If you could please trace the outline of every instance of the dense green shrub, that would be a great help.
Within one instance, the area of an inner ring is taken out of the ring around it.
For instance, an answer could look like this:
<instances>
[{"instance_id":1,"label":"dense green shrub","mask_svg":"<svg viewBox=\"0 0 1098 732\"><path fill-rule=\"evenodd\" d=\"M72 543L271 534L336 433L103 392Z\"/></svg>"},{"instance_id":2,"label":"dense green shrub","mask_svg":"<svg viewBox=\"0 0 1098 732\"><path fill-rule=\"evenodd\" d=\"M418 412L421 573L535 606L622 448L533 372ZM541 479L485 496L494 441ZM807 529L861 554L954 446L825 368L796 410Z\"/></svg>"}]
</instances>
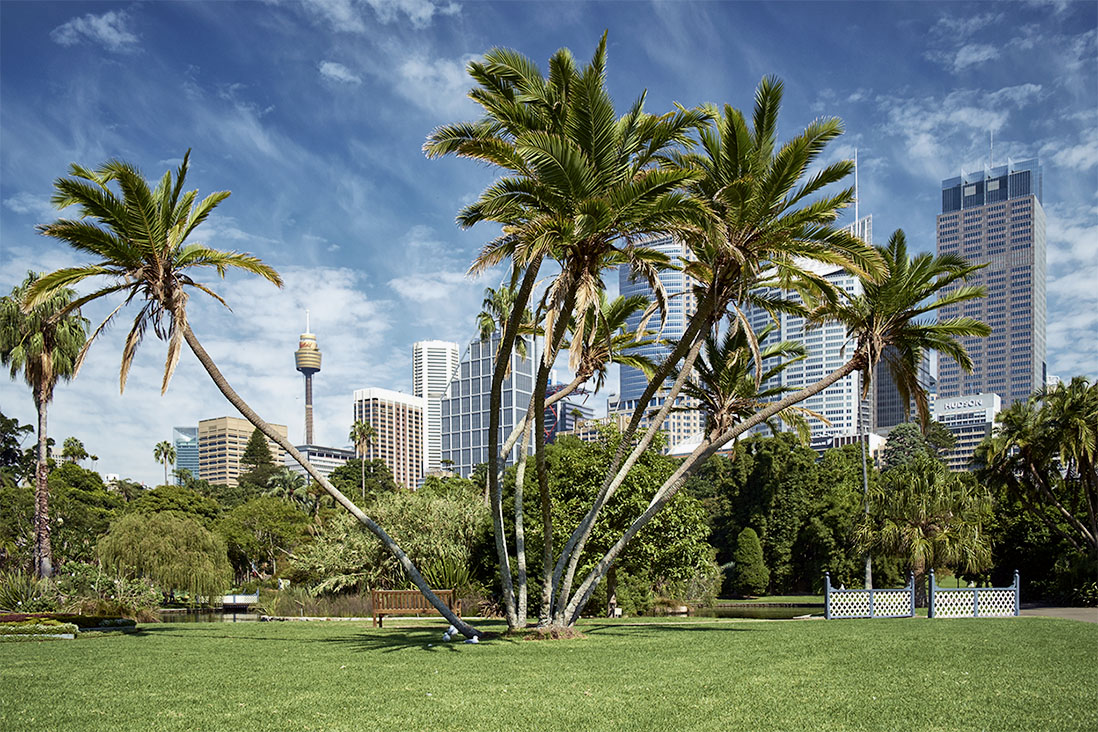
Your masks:
<instances>
[{"instance_id":1,"label":"dense green shrub","mask_svg":"<svg viewBox=\"0 0 1098 732\"><path fill-rule=\"evenodd\" d=\"M20 571L0 572L0 609L16 612L42 612L57 609L58 604L54 588L48 579L37 579L27 573Z\"/></svg>"},{"instance_id":2,"label":"dense green shrub","mask_svg":"<svg viewBox=\"0 0 1098 732\"><path fill-rule=\"evenodd\" d=\"M733 587L739 595L757 595L765 593L769 579L769 572L764 562L762 547L757 534L752 528L745 528L738 536L736 550L733 557L734 565L733 569L734 575Z\"/></svg>"},{"instance_id":3,"label":"dense green shrub","mask_svg":"<svg viewBox=\"0 0 1098 732\"><path fill-rule=\"evenodd\" d=\"M16 637L37 636L41 637L56 636L67 634L75 635L79 632L78 627L74 624L45 619L37 619L25 621L8 623L0 623L0 641Z\"/></svg>"},{"instance_id":4,"label":"dense green shrub","mask_svg":"<svg viewBox=\"0 0 1098 732\"><path fill-rule=\"evenodd\" d=\"M145 578L125 578L106 573L99 566L85 563L68 563L55 578L61 606L68 612L84 614L90 616L118 616L143 621L155 620L157 611L164 594Z\"/></svg>"}]
</instances>

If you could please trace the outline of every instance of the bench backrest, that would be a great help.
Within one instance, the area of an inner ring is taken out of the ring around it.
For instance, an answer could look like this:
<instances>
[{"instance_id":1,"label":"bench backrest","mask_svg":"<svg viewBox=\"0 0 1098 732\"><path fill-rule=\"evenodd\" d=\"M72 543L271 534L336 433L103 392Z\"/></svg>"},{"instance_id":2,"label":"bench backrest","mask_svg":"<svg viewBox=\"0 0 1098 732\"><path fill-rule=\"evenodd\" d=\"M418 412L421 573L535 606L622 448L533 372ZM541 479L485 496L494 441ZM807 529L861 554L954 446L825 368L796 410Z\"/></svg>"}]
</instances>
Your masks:
<instances>
[{"instance_id":1,"label":"bench backrest","mask_svg":"<svg viewBox=\"0 0 1098 732\"><path fill-rule=\"evenodd\" d=\"M429 610L433 609L425 596L417 590L373 590L372 597L375 613L382 611L406 611ZM448 607L453 608L454 604L454 590L432 590Z\"/></svg>"}]
</instances>

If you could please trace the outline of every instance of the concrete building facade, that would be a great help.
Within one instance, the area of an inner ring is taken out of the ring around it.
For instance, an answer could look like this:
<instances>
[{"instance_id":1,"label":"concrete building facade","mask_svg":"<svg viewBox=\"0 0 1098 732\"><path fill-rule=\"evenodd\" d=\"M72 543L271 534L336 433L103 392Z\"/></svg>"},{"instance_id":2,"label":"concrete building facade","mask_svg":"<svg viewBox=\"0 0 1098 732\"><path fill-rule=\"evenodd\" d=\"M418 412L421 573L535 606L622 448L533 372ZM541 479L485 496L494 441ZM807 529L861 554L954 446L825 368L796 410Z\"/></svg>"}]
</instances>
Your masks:
<instances>
[{"instance_id":1,"label":"concrete building facade","mask_svg":"<svg viewBox=\"0 0 1098 732\"><path fill-rule=\"evenodd\" d=\"M355 458L354 450L312 445L295 445L296 449L303 454L310 463L326 478L330 476L331 472L348 461ZM284 456L284 465L290 470L305 477L306 481L310 482L311 478L300 464L288 454Z\"/></svg>"},{"instance_id":2,"label":"concrete building facade","mask_svg":"<svg viewBox=\"0 0 1098 732\"><path fill-rule=\"evenodd\" d=\"M995 418L1001 408L1003 403L999 395L994 393L977 394L936 400L934 407L934 418L949 430L956 439L955 447L946 457L946 462L951 471L965 471L969 470L976 447L988 436L992 433Z\"/></svg>"},{"instance_id":3,"label":"concrete building facade","mask_svg":"<svg viewBox=\"0 0 1098 732\"><path fill-rule=\"evenodd\" d=\"M387 465L397 483L413 490L419 486L424 476L425 453L424 438L424 415L426 408L426 400L412 395L380 388L355 389L354 396L354 421L361 421L373 427L376 432L376 438L366 451L365 459L380 459Z\"/></svg>"},{"instance_id":4,"label":"concrete building facade","mask_svg":"<svg viewBox=\"0 0 1098 732\"><path fill-rule=\"evenodd\" d=\"M199 477L213 484L219 484L235 487L241 471L240 460L255 429L253 425L245 419L227 416L199 421L198 428ZM285 454L281 447L267 437L267 442L274 464L284 463ZM285 437L288 433L285 425L271 424L275 431Z\"/></svg>"},{"instance_id":5,"label":"concrete building facade","mask_svg":"<svg viewBox=\"0 0 1098 732\"><path fill-rule=\"evenodd\" d=\"M964 374L954 360L944 357L939 364L938 397L943 400L970 394L995 393L1001 397L1004 407L1025 399L1046 383L1046 262L1045 215L1042 205L1043 174L1037 159L988 168L942 181L942 211L937 218L937 253L959 255L971 262L988 264L973 274L965 284L986 287L987 297L940 309L939 318L969 316L987 323L992 329L991 337L961 339L975 365L972 374Z\"/></svg>"}]
</instances>

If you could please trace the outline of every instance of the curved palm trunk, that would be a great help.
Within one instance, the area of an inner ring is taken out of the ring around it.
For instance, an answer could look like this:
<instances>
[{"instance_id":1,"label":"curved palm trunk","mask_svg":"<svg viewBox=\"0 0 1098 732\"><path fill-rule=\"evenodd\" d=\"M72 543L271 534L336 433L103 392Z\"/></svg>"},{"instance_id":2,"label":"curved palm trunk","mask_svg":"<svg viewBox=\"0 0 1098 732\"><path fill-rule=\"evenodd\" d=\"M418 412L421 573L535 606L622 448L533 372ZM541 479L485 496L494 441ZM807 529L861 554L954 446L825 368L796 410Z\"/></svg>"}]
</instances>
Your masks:
<instances>
[{"instance_id":1,"label":"curved palm trunk","mask_svg":"<svg viewBox=\"0 0 1098 732\"><path fill-rule=\"evenodd\" d=\"M362 449L360 457L360 470L361 476L360 480L361 498L364 502L365 498L365 451Z\"/></svg>"},{"instance_id":2,"label":"curved palm trunk","mask_svg":"<svg viewBox=\"0 0 1098 732\"><path fill-rule=\"evenodd\" d=\"M232 388L190 328L187 323L184 327L184 336L188 345L205 368L220 391L233 406L253 425L282 448L309 473L314 480L341 505L382 542L385 547L393 554L409 578L436 610L464 635L471 638L482 634L461 619L431 591L429 585L407 555L382 527L371 519L349 499L337 489L284 437L258 416Z\"/></svg>"},{"instance_id":3,"label":"curved palm trunk","mask_svg":"<svg viewBox=\"0 0 1098 732\"><path fill-rule=\"evenodd\" d=\"M49 578L52 574L52 553L49 518L48 456L47 433L47 401L41 391L36 390L34 397L38 419L37 463L36 465L34 527L35 535L33 557L35 575L40 578Z\"/></svg>"}]
</instances>

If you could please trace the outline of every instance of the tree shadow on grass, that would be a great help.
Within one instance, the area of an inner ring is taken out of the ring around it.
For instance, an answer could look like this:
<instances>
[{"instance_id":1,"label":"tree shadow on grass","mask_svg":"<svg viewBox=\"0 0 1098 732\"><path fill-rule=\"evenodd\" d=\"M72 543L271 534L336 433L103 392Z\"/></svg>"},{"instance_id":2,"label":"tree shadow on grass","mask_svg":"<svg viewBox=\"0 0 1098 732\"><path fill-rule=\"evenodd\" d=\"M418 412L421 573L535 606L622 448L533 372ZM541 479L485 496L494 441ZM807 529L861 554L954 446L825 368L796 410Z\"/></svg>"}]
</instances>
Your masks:
<instances>
[{"instance_id":1,"label":"tree shadow on grass","mask_svg":"<svg viewBox=\"0 0 1098 732\"><path fill-rule=\"evenodd\" d=\"M387 653L404 650L419 650L430 653L457 652L470 648L473 644L466 644L463 636L457 635L449 642L442 639L444 628L403 628L401 629L378 629L368 632L359 632L343 637L335 637L312 639L316 642L339 645L354 651ZM477 643L510 643L519 640L493 632L486 632Z\"/></svg>"},{"instance_id":2,"label":"tree shadow on grass","mask_svg":"<svg viewBox=\"0 0 1098 732\"><path fill-rule=\"evenodd\" d=\"M580 632L589 635L612 636L651 636L685 632L715 634L735 632L750 632L758 629L739 625L716 623L709 624L659 623L616 623L608 622L604 623L586 625L579 627Z\"/></svg>"}]
</instances>

